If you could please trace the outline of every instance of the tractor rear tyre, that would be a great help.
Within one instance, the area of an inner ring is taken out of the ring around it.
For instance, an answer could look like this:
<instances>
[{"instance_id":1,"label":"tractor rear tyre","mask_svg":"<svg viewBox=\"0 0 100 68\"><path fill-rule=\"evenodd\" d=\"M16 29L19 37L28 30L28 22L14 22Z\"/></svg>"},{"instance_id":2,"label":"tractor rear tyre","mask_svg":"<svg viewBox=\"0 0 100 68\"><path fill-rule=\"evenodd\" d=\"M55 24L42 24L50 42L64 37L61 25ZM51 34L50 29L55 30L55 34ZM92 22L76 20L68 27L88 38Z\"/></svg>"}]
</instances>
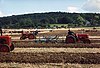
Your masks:
<instances>
[{"instance_id":1,"label":"tractor rear tyre","mask_svg":"<svg viewBox=\"0 0 100 68\"><path fill-rule=\"evenodd\" d=\"M74 36L70 35L66 37L66 41L64 42L69 43L76 43L76 38Z\"/></svg>"},{"instance_id":2,"label":"tractor rear tyre","mask_svg":"<svg viewBox=\"0 0 100 68\"><path fill-rule=\"evenodd\" d=\"M10 47L10 51L13 51L14 49L14 43L12 43Z\"/></svg>"},{"instance_id":3,"label":"tractor rear tyre","mask_svg":"<svg viewBox=\"0 0 100 68\"><path fill-rule=\"evenodd\" d=\"M0 52L10 52L10 49L8 45L1 45L0 48Z\"/></svg>"},{"instance_id":4,"label":"tractor rear tyre","mask_svg":"<svg viewBox=\"0 0 100 68\"><path fill-rule=\"evenodd\" d=\"M30 34L28 38L31 39L35 39L35 36L31 34Z\"/></svg>"}]
</instances>

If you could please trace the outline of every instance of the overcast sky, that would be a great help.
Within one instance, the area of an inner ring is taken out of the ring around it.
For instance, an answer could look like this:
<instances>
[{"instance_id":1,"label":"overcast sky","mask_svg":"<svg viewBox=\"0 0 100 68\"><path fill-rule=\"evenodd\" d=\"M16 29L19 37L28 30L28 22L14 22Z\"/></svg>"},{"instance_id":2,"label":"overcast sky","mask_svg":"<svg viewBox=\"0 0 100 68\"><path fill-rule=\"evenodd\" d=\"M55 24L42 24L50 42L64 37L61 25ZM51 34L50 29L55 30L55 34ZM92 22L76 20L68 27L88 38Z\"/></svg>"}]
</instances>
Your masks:
<instances>
[{"instance_id":1,"label":"overcast sky","mask_svg":"<svg viewBox=\"0 0 100 68\"><path fill-rule=\"evenodd\" d=\"M0 17L5 16L16 15L23 14L34 13L49 12L59 12L57 11L65 12L69 12L74 13L72 12L81 13L100 13L100 0L0 0Z\"/></svg>"}]
</instances>

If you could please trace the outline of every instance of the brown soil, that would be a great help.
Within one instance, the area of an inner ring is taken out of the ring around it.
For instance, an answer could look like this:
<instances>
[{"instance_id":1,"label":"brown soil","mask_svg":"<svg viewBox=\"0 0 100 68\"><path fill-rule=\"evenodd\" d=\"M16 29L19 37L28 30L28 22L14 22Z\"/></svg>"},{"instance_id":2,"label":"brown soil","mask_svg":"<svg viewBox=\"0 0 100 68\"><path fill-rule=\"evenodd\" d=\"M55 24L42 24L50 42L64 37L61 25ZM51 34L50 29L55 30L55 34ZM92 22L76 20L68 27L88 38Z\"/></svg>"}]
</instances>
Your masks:
<instances>
[{"instance_id":1,"label":"brown soil","mask_svg":"<svg viewBox=\"0 0 100 68\"><path fill-rule=\"evenodd\" d=\"M13 42L15 46L16 47L23 48L27 48L28 47L29 48L34 47L32 48L37 48L46 47L44 48L48 47L47 48L51 47L55 48L54 47L58 48L62 47L67 48L100 48L100 40L93 40L92 39L91 44L78 43L74 44L58 43L36 43L32 41L13 41Z\"/></svg>"},{"instance_id":2,"label":"brown soil","mask_svg":"<svg viewBox=\"0 0 100 68\"><path fill-rule=\"evenodd\" d=\"M12 53L14 52L10 53L0 53L1 58L0 56L0 62L9 62L7 63L12 62L27 63L63 63L61 62L66 63L73 63L88 64L100 64L100 58L99 60L100 56L100 53L30 53L32 52L28 53L19 53L21 52L17 53Z\"/></svg>"}]
</instances>

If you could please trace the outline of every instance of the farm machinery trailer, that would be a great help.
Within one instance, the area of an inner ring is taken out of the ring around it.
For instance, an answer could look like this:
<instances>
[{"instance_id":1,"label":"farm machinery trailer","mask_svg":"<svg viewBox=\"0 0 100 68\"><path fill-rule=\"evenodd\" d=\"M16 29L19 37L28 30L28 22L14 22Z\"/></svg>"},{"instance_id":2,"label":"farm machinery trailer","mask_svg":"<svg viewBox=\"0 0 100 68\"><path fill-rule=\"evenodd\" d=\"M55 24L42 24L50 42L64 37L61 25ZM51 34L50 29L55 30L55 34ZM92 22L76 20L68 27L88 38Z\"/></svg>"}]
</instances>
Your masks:
<instances>
[{"instance_id":1,"label":"farm machinery trailer","mask_svg":"<svg viewBox=\"0 0 100 68\"><path fill-rule=\"evenodd\" d=\"M13 50L14 50L14 45L11 40L11 37L10 36L6 36L2 35L2 29L0 27L0 34L1 32L0 41L0 52L9 52Z\"/></svg>"},{"instance_id":2,"label":"farm machinery trailer","mask_svg":"<svg viewBox=\"0 0 100 68\"><path fill-rule=\"evenodd\" d=\"M43 36L42 38L34 39L34 42L39 43L58 43L58 38L60 37L56 36L45 36L47 37Z\"/></svg>"}]
</instances>

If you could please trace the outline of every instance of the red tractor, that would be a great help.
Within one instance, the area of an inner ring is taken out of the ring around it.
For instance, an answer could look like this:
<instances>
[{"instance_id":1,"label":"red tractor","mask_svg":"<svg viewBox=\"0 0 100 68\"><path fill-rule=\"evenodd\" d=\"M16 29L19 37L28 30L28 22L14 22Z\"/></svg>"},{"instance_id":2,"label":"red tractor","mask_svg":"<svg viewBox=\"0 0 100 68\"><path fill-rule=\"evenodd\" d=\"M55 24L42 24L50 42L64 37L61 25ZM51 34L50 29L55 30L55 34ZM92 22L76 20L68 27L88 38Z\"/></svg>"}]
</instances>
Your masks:
<instances>
[{"instance_id":1,"label":"red tractor","mask_svg":"<svg viewBox=\"0 0 100 68\"><path fill-rule=\"evenodd\" d=\"M38 34L38 31L33 31L33 33L25 32L22 31L22 33L20 39L21 40L23 40L27 38L30 39L36 39L36 35Z\"/></svg>"},{"instance_id":2,"label":"red tractor","mask_svg":"<svg viewBox=\"0 0 100 68\"><path fill-rule=\"evenodd\" d=\"M77 43L81 42L90 44L91 43L89 37L89 35L87 34L76 34L72 32L69 32L67 36L66 37L65 42L68 43Z\"/></svg>"},{"instance_id":3,"label":"red tractor","mask_svg":"<svg viewBox=\"0 0 100 68\"><path fill-rule=\"evenodd\" d=\"M11 37L9 36L3 36L2 33L2 29L0 29L1 34L0 39L0 52L9 52L13 50L14 50L14 45L11 41Z\"/></svg>"}]
</instances>

